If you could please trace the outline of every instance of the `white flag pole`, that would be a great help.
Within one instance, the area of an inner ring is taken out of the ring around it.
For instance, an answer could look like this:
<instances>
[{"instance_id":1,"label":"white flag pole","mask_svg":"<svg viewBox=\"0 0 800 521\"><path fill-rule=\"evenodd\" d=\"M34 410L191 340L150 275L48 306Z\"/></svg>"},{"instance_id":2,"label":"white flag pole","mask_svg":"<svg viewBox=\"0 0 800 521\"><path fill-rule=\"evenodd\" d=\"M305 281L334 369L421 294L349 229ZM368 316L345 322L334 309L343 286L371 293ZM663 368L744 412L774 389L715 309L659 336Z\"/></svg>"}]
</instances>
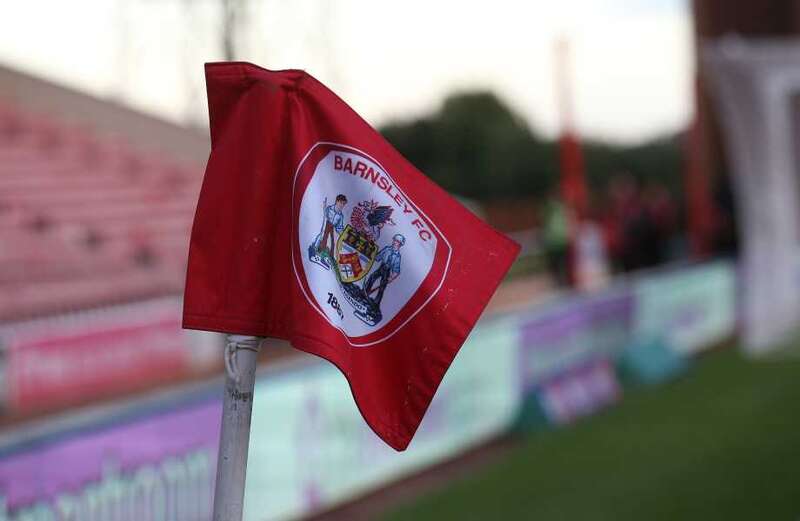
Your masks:
<instances>
[{"instance_id":1,"label":"white flag pole","mask_svg":"<svg viewBox=\"0 0 800 521\"><path fill-rule=\"evenodd\" d=\"M259 349L264 338L240 335L227 335L226 340L225 363L226 371L225 386L213 509L213 521L242 521L244 492L251 420L256 365Z\"/></svg>"}]
</instances>

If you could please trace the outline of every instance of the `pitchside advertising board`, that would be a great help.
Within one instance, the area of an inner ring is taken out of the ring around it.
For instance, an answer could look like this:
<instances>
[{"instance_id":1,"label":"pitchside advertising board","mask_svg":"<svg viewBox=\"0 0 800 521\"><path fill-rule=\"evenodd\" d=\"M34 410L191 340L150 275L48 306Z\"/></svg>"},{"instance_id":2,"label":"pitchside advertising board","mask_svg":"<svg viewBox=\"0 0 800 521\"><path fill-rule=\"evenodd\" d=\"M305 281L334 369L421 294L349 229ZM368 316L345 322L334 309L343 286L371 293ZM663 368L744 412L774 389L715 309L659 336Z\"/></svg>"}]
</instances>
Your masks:
<instances>
[{"instance_id":1,"label":"pitchside advertising board","mask_svg":"<svg viewBox=\"0 0 800 521\"><path fill-rule=\"evenodd\" d=\"M659 340L680 355L694 354L733 335L735 324L735 273L733 263L721 261L708 264L641 276L626 284L602 293L585 295L577 294L522 318L521 325L520 367L522 384L525 389L533 388L552 378L597 359L614 359L633 341Z\"/></svg>"},{"instance_id":2,"label":"pitchside advertising board","mask_svg":"<svg viewBox=\"0 0 800 521\"><path fill-rule=\"evenodd\" d=\"M608 406L620 397L621 389L617 380L613 362L629 343L635 302L629 289L619 289L588 297L580 296L570 298L521 320L518 370L521 395L525 397L524 405L519 414L519 425L526 428L535 427L540 421L542 414L547 421L557 424L565 424Z\"/></svg>"},{"instance_id":3,"label":"pitchside advertising board","mask_svg":"<svg viewBox=\"0 0 800 521\"><path fill-rule=\"evenodd\" d=\"M57 319L5 326L0 331L0 343L4 359L2 381L5 406L16 413L49 410L140 389L155 382L172 379L196 369L202 369L216 364L221 343L212 335L181 330L181 308L179 299L170 298L144 302Z\"/></svg>"},{"instance_id":4,"label":"pitchside advertising board","mask_svg":"<svg viewBox=\"0 0 800 521\"><path fill-rule=\"evenodd\" d=\"M652 374L675 375L683 365L676 365L676 358L695 354L730 337L734 333L736 315L735 298L735 269L731 262L721 261L708 264L643 275L608 291L596 294L577 294L521 318L519 361L521 392L526 398L520 417L521 426L536 426L541 415L554 424L568 423L579 417L593 412L617 400L621 392L614 366L622 354L647 357L647 379L652 379ZM657 355L656 351L646 352L653 345L662 346L675 356Z\"/></svg>"},{"instance_id":5,"label":"pitchside advertising board","mask_svg":"<svg viewBox=\"0 0 800 521\"><path fill-rule=\"evenodd\" d=\"M210 517L221 409L220 400L208 398L199 402L177 406L154 413L146 410L129 410L122 414L88 421L76 428L18 442L0 449L0 521L100 521L159 520L208 521Z\"/></svg>"},{"instance_id":6,"label":"pitchside advertising board","mask_svg":"<svg viewBox=\"0 0 800 521\"><path fill-rule=\"evenodd\" d=\"M446 377L411 447L400 455L380 442L363 422L344 379L334 367L316 360L295 368L270 371L258 380L256 386L245 504L246 521L290 519L324 508L463 451L507 429L519 405L515 377L516 332L513 322L503 319L480 324L468 339ZM67 430L55 429L45 436L0 446L0 520L116 521L151 520L208 521L211 517L211 502L221 411L217 385L184 396L112 412L113 416L93 417Z\"/></svg>"},{"instance_id":7,"label":"pitchside advertising board","mask_svg":"<svg viewBox=\"0 0 800 521\"><path fill-rule=\"evenodd\" d=\"M582 417L590 415L613 404L622 396L621 387L617 379L613 363L605 360L600 360L579 367L548 381L539 388L536 395L543 412L550 421L559 425L568 424Z\"/></svg>"},{"instance_id":8,"label":"pitchside advertising board","mask_svg":"<svg viewBox=\"0 0 800 521\"><path fill-rule=\"evenodd\" d=\"M521 343L519 353L520 382L525 393L552 379L596 361L613 359L629 343L635 302L630 290L622 289L589 297L572 297L524 318L521 323Z\"/></svg>"},{"instance_id":9,"label":"pitchside advertising board","mask_svg":"<svg viewBox=\"0 0 800 521\"><path fill-rule=\"evenodd\" d=\"M677 270L661 274L654 274L637 280L633 286L636 300L634 337L641 340L657 340L665 343L667 347L682 355L691 355L708 348L730 337L734 331L736 319L736 280L734 265L726 260Z\"/></svg>"}]
</instances>

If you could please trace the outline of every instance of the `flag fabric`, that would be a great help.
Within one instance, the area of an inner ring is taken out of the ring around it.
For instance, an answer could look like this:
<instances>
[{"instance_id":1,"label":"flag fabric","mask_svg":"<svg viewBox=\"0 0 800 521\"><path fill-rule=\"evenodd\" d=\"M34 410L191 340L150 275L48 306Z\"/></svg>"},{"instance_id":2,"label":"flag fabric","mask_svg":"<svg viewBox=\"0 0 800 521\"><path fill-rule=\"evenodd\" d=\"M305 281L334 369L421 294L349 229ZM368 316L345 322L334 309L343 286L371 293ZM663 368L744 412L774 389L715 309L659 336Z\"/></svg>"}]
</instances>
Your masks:
<instances>
[{"instance_id":1,"label":"flag fabric","mask_svg":"<svg viewBox=\"0 0 800 521\"><path fill-rule=\"evenodd\" d=\"M310 75L300 70L270 71L245 62L207 63L206 75L210 120L211 150L192 228L184 302L183 327L188 328L285 339L298 349L323 357L337 366L349 382L356 403L369 426L388 444L399 451L407 448L444 375L519 250L516 244L484 223L417 170L335 94Z\"/></svg>"}]
</instances>

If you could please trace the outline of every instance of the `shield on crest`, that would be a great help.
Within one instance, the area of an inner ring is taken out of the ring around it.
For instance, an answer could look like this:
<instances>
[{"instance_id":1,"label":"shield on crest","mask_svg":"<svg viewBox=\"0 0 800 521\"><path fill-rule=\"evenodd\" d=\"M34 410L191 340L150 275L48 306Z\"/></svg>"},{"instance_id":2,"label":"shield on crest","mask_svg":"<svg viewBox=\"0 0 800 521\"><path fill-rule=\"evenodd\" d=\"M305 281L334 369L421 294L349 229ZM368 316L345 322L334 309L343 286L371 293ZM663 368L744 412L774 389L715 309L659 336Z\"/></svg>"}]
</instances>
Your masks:
<instances>
[{"instance_id":1,"label":"shield on crest","mask_svg":"<svg viewBox=\"0 0 800 521\"><path fill-rule=\"evenodd\" d=\"M348 223L336 241L336 267L340 281L344 283L353 283L365 277L371 269L378 251L378 245L365 234L357 230Z\"/></svg>"}]
</instances>

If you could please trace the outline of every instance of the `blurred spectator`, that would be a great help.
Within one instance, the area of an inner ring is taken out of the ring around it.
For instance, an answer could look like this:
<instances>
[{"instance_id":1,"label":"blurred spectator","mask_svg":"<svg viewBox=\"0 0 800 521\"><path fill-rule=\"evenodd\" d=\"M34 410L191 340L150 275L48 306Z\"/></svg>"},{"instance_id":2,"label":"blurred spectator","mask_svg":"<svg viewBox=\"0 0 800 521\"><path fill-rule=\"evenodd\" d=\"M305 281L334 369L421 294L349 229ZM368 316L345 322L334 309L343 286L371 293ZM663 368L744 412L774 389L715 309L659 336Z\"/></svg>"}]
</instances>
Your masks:
<instances>
[{"instance_id":1,"label":"blurred spectator","mask_svg":"<svg viewBox=\"0 0 800 521\"><path fill-rule=\"evenodd\" d=\"M607 285L609 281L609 272L608 257L602 229L595 220L587 219L578 224L578 231L575 241L575 282L577 287L587 290L594 290L599 289Z\"/></svg>"},{"instance_id":2,"label":"blurred spectator","mask_svg":"<svg viewBox=\"0 0 800 521\"><path fill-rule=\"evenodd\" d=\"M654 266L666 261L670 254L672 241L677 229L677 206L669 191L662 185L653 184L643 190L636 178L626 173L616 174L609 184L608 206L603 220L607 246L615 265L624 271L630 271Z\"/></svg>"},{"instance_id":3,"label":"blurred spectator","mask_svg":"<svg viewBox=\"0 0 800 521\"><path fill-rule=\"evenodd\" d=\"M568 281L569 265L569 225L566 205L555 195L551 195L545 203L542 222L542 241L549 271L558 284L563 284Z\"/></svg>"},{"instance_id":4,"label":"blurred spectator","mask_svg":"<svg viewBox=\"0 0 800 521\"><path fill-rule=\"evenodd\" d=\"M678 228L678 207L670 191L661 184L650 184L646 189L644 194L645 204L654 228L654 236L652 260L654 264L666 262L675 256L677 247L675 239Z\"/></svg>"}]
</instances>

